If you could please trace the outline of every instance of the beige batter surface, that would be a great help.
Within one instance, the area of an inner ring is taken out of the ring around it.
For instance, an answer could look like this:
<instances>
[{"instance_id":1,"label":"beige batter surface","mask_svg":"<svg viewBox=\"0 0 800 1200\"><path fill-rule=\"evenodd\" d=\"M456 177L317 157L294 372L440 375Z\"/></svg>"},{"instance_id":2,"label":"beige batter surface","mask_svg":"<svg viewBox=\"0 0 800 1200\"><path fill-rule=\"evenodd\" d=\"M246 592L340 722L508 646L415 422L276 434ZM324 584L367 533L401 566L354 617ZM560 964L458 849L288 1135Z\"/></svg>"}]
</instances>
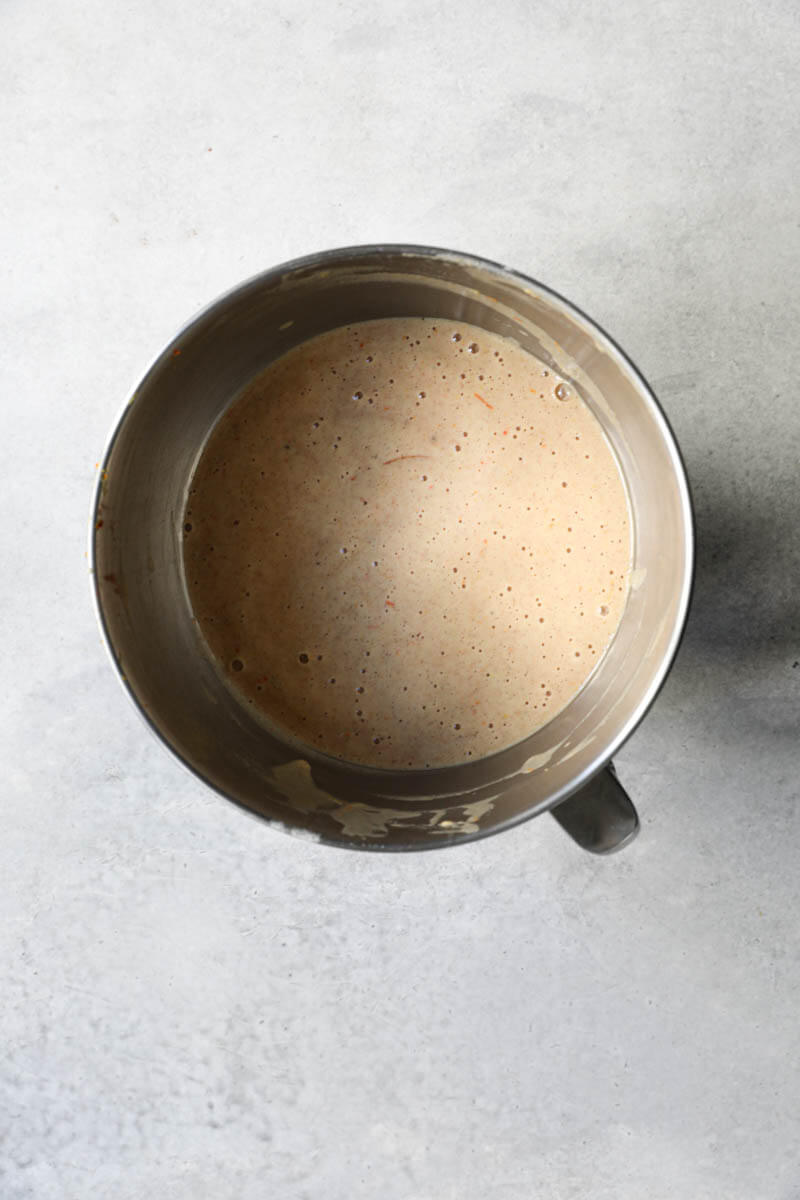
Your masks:
<instances>
[{"instance_id":1,"label":"beige batter surface","mask_svg":"<svg viewBox=\"0 0 800 1200\"><path fill-rule=\"evenodd\" d=\"M185 515L184 559L190 598L202 632L230 680L272 723L331 755L378 767L429 767L476 759L515 743L548 721L571 699L593 671L617 628L626 599L630 556L629 508L619 469L596 419L565 383L515 344L468 325L439 320L392 318L334 330L295 348L258 377L219 422L195 470Z\"/></svg>"}]
</instances>

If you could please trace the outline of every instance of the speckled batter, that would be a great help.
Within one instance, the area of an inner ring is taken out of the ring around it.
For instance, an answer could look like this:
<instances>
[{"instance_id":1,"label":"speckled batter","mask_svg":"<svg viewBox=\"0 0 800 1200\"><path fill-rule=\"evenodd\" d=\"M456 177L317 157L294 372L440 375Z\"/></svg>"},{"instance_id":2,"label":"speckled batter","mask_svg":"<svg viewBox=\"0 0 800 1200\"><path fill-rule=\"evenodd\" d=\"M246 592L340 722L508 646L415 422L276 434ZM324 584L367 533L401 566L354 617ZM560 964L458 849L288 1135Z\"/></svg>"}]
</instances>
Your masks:
<instances>
[{"instance_id":1,"label":"speckled batter","mask_svg":"<svg viewBox=\"0 0 800 1200\"><path fill-rule=\"evenodd\" d=\"M587 680L617 629L626 599L630 557L629 506L619 470L597 420L566 384L516 344L469 325L421 318L391 318L333 330L290 351L259 376L221 419L204 450L191 485L184 523L184 560L190 597L202 634L231 681L272 723L333 756L380 767L429 767L480 758L520 740L551 719Z\"/></svg>"}]
</instances>

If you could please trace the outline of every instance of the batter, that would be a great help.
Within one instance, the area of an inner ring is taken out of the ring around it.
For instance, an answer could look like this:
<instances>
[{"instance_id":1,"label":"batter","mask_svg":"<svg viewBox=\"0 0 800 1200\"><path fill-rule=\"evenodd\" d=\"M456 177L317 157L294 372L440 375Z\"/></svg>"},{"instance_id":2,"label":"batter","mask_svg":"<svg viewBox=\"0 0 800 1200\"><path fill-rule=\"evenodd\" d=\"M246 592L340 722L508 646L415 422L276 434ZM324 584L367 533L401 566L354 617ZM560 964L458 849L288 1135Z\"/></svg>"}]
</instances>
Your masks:
<instances>
[{"instance_id":1,"label":"batter","mask_svg":"<svg viewBox=\"0 0 800 1200\"><path fill-rule=\"evenodd\" d=\"M219 421L195 470L184 518L184 560L190 599L203 636L231 682L271 723L318 749L349 761L385 768L437 767L480 758L522 739L562 710L593 671L617 628L626 599L630 556L629 505L617 465L596 419L566 383L516 344L466 324L429 318L389 318L344 327L314 338L277 360L249 386Z\"/></svg>"}]
</instances>

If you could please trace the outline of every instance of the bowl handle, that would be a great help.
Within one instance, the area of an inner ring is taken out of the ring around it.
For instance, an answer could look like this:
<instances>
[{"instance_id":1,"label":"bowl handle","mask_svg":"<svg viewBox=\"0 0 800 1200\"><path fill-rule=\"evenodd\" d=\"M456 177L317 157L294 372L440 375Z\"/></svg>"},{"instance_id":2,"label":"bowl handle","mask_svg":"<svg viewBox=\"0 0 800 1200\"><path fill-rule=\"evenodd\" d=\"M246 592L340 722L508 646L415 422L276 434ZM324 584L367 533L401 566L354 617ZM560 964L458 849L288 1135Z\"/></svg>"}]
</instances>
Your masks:
<instances>
[{"instance_id":1,"label":"bowl handle","mask_svg":"<svg viewBox=\"0 0 800 1200\"><path fill-rule=\"evenodd\" d=\"M635 808L617 778L613 763L609 763L607 767L599 773L587 784L552 810L552 814L566 832L584 849L596 854L606 854L621 849L634 839L639 829L639 820Z\"/></svg>"}]
</instances>

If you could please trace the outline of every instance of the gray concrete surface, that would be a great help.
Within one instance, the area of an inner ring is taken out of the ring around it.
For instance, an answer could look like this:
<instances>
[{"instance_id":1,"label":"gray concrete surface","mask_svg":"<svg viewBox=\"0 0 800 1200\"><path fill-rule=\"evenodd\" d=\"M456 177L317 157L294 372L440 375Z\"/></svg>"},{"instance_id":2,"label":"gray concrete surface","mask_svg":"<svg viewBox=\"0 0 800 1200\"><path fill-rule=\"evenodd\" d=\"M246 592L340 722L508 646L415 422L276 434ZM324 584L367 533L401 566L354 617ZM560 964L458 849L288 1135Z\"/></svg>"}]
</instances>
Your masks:
<instances>
[{"instance_id":1,"label":"gray concrete surface","mask_svg":"<svg viewBox=\"0 0 800 1200\"><path fill-rule=\"evenodd\" d=\"M798 997L800 993L798 517L800 10L792 0L649 3L384 3L87 1L79 7L10 0L0 9L2 538L0 553L2 835L0 839L0 1195L4 1200L168 1197L172 1200L516 1200L797 1200L800 1194ZM202 788L150 738L117 686L95 630L84 549L95 463L129 386L178 325L217 293L264 266L316 248L385 239L444 244L501 259L543 279L593 314L629 351L660 394L684 448L696 496L700 558L694 614L676 667L657 705L617 761L640 808L644 830L632 848L605 862L581 854L548 817L468 848L420 856L361 856L294 841L262 827Z\"/></svg>"}]
</instances>

